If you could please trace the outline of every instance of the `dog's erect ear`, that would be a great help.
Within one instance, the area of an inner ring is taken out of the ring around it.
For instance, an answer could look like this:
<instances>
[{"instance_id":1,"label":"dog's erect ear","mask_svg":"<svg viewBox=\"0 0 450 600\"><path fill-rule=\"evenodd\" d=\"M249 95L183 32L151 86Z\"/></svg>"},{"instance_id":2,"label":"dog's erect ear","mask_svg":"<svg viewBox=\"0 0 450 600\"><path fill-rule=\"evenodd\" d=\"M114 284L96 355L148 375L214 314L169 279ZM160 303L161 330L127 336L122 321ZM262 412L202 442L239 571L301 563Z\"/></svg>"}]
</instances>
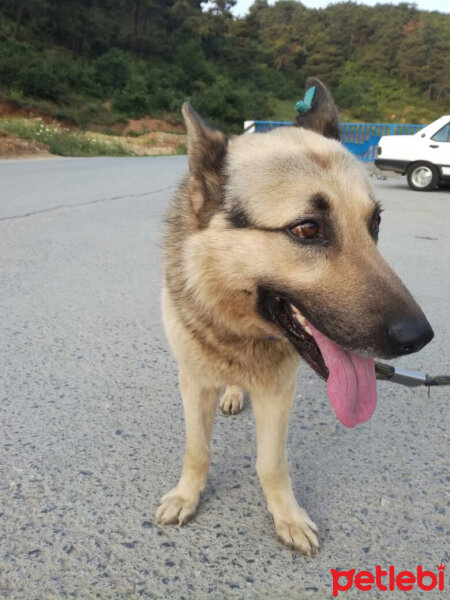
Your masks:
<instances>
[{"instance_id":1,"label":"dog's erect ear","mask_svg":"<svg viewBox=\"0 0 450 600\"><path fill-rule=\"evenodd\" d=\"M186 123L188 134L188 158L190 175L189 180L189 195L193 210L201 221L202 212L206 219L218 208L222 201L222 191L224 180L224 162L227 149L228 139L222 132L207 125L202 118L198 115L189 102L185 102L182 107L182 112Z\"/></svg>"},{"instance_id":2,"label":"dog's erect ear","mask_svg":"<svg viewBox=\"0 0 450 600\"><path fill-rule=\"evenodd\" d=\"M296 126L312 130L329 138L340 140L341 138L339 127L339 117L338 110L331 94L328 89L319 79L311 77L307 80L305 88L305 98L310 95L313 87L315 87L314 94L310 103L300 102L300 110L296 119Z\"/></svg>"}]
</instances>

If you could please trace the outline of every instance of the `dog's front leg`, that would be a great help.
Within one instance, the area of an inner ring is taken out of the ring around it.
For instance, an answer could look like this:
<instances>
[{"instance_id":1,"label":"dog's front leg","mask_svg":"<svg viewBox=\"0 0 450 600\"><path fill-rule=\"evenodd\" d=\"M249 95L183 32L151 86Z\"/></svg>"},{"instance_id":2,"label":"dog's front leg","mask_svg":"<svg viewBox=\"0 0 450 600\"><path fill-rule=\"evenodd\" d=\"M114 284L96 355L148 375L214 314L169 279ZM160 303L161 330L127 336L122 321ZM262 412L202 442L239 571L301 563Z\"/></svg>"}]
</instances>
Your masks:
<instances>
[{"instance_id":1,"label":"dog's front leg","mask_svg":"<svg viewBox=\"0 0 450 600\"><path fill-rule=\"evenodd\" d=\"M186 435L186 449L183 470L177 486L165 495L161 500L155 516L157 522L164 524L184 524L194 515L199 501L200 495L205 486L210 463L210 441L220 388L204 388L189 374L180 371L180 388L184 407Z\"/></svg>"},{"instance_id":2,"label":"dog's front leg","mask_svg":"<svg viewBox=\"0 0 450 600\"><path fill-rule=\"evenodd\" d=\"M307 555L311 555L317 552L319 546L316 534L317 528L304 509L300 508L294 496L286 458L285 447L290 409L295 389L295 384L280 393L253 392L251 396L255 417L257 433L257 470L267 501L269 511L273 517L276 531L281 541L286 545Z\"/></svg>"}]
</instances>

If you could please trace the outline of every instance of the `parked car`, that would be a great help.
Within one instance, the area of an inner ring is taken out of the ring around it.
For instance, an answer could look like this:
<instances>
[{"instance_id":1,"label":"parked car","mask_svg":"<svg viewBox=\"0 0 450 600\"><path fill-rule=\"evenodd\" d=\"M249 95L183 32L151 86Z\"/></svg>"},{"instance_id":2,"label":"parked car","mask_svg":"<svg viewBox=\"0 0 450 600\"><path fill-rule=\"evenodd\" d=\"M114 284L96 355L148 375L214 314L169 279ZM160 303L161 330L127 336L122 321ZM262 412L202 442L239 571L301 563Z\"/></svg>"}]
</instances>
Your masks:
<instances>
[{"instance_id":1,"label":"parked car","mask_svg":"<svg viewBox=\"0 0 450 600\"><path fill-rule=\"evenodd\" d=\"M412 135L394 135L381 137L378 143L375 162L376 167L382 170L390 170L406 175L409 186L415 190L425 191L434 189L439 184L450 184L450 115L441 117Z\"/></svg>"}]
</instances>

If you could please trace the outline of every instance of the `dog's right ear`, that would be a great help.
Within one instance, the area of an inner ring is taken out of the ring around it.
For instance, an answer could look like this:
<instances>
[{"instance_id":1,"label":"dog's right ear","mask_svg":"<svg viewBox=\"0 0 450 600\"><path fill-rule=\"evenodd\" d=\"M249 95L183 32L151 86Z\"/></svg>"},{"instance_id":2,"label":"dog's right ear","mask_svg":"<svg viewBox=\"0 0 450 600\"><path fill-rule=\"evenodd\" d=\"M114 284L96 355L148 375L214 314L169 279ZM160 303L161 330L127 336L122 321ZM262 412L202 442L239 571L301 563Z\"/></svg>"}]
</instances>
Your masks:
<instances>
[{"instance_id":1,"label":"dog's right ear","mask_svg":"<svg viewBox=\"0 0 450 600\"><path fill-rule=\"evenodd\" d=\"M185 102L182 107L182 112L186 123L188 135L188 157L190 176L189 175L188 191L192 208L201 222L215 211L222 202L222 192L224 181L224 163L227 150L228 138L220 131L211 127L198 115L189 102Z\"/></svg>"},{"instance_id":2,"label":"dog's right ear","mask_svg":"<svg viewBox=\"0 0 450 600\"><path fill-rule=\"evenodd\" d=\"M299 113L296 119L296 126L312 130L326 137L340 140L341 136L339 126L339 116L337 107L331 94L327 87L317 78L311 77L306 81L305 92L305 99L310 91L314 92L310 105L301 100L297 105ZM312 90L313 86L316 89Z\"/></svg>"}]
</instances>

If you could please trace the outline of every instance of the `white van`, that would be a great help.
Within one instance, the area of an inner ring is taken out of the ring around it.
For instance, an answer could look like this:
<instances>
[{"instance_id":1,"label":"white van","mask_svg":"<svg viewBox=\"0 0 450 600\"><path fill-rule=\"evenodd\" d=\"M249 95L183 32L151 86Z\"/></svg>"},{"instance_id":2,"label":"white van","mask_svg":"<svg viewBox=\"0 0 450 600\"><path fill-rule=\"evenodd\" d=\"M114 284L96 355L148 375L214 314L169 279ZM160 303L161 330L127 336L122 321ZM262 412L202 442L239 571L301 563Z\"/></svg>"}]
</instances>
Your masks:
<instances>
[{"instance_id":1,"label":"white van","mask_svg":"<svg viewBox=\"0 0 450 600\"><path fill-rule=\"evenodd\" d=\"M450 183L450 115L439 118L413 135L400 135L384 136L380 138L377 148L375 166L381 170L390 170L406 175L408 183L412 189L421 191L432 190L439 184Z\"/></svg>"}]
</instances>

